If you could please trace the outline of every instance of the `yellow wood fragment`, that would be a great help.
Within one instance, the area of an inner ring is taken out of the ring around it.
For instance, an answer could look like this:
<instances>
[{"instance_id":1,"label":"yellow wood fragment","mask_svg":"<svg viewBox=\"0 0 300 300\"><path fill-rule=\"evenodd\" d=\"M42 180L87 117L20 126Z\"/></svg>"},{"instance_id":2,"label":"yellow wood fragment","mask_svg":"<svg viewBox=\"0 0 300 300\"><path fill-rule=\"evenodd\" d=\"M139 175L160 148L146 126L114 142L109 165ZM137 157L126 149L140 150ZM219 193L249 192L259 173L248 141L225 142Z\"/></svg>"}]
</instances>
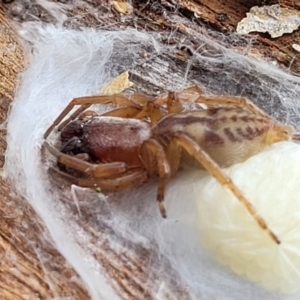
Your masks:
<instances>
[{"instance_id":1,"label":"yellow wood fragment","mask_svg":"<svg viewBox=\"0 0 300 300\"><path fill-rule=\"evenodd\" d=\"M113 79L100 90L99 94L104 95L110 95L117 94L122 92L126 89L132 86L133 84L129 79L129 75L128 71L122 73Z\"/></svg>"},{"instance_id":2,"label":"yellow wood fragment","mask_svg":"<svg viewBox=\"0 0 300 300\"><path fill-rule=\"evenodd\" d=\"M129 3L122 1L114 1L112 5L113 5L114 9L118 11L119 13L126 14L130 14L132 11L133 10L131 5Z\"/></svg>"}]
</instances>

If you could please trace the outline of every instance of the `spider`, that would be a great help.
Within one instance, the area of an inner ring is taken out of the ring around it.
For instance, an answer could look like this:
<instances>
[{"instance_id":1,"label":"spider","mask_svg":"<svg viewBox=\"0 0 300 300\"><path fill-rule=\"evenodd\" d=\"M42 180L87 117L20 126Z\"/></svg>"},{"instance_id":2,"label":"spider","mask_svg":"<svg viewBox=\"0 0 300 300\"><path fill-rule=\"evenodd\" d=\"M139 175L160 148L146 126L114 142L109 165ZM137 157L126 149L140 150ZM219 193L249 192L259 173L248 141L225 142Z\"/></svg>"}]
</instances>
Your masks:
<instances>
[{"instance_id":1,"label":"spider","mask_svg":"<svg viewBox=\"0 0 300 300\"><path fill-rule=\"evenodd\" d=\"M109 96L95 96L75 98L70 102L44 134L45 141L43 145L57 160L60 170L53 167L48 168L52 173L59 174L72 183L82 187L97 187L104 191L116 191L138 185L145 181L149 177L159 176L157 199L162 216L166 218L166 210L164 206L164 192L167 183L181 167L205 168L224 187L230 190L254 218L259 226L279 245L281 241L269 227L253 206L222 169L236 163L242 162L251 156L259 152L267 146L276 142L293 139L299 141L299 135L293 133L292 128L275 122L265 113L246 98L231 96L213 96L205 95L197 85L176 93L171 92L155 97L137 94L127 96L120 94ZM57 125L60 132L62 147L59 151L45 140ZM88 109L92 104L116 104L118 108L100 115ZM67 119L66 117L76 105L80 105ZM186 107L193 106L192 110Z\"/></svg>"}]
</instances>

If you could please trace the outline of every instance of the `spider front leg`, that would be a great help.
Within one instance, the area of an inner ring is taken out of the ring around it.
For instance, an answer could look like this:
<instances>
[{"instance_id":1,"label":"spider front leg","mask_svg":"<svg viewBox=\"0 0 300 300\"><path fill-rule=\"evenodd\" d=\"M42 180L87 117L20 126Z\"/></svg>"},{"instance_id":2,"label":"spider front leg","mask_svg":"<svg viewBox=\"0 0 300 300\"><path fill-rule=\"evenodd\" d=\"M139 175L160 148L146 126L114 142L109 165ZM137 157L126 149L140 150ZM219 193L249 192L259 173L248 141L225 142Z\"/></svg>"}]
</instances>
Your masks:
<instances>
[{"instance_id":1,"label":"spider front leg","mask_svg":"<svg viewBox=\"0 0 300 300\"><path fill-rule=\"evenodd\" d=\"M127 107L127 106L131 106L142 109L140 105L129 99L125 96L118 94L110 96L93 96L76 98L72 100L56 119L50 127L45 131L44 138L46 138L51 133L55 126L59 125L59 131L68 123L73 120L89 107L94 104L114 104ZM61 122L66 116L77 104L81 106L68 118L62 123Z\"/></svg>"},{"instance_id":2,"label":"spider front leg","mask_svg":"<svg viewBox=\"0 0 300 300\"><path fill-rule=\"evenodd\" d=\"M278 244L280 244L280 240L278 238L268 227L264 219L260 216L258 214L254 206L247 200L239 189L235 185L232 181L222 170L211 158L197 143L187 136L183 134L178 134L173 137L179 146L183 147L186 151L200 163L212 176L216 178L219 183L230 190L254 218L260 227L267 232L268 235Z\"/></svg>"},{"instance_id":3,"label":"spider front leg","mask_svg":"<svg viewBox=\"0 0 300 300\"><path fill-rule=\"evenodd\" d=\"M76 157L65 154L57 150L51 146L45 141L43 145L56 159L58 163L60 163L66 166L82 172L91 177L98 178L103 178L117 175L118 174L123 174L126 170L126 164L123 162L117 162L101 164L92 164L88 162L81 159L76 158Z\"/></svg>"},{"instance_id":4,"label":"spider front leg","mask_svg":"<svg viewBox=\"0 0 300 300\"><path fill-rule=\"evenodd\" d=\"M114 192L126 189L132 187L137 186L145 182L148 177L146 171L142 170L131 172L125 173L118 177L106 179L96 178L78 178L60 171L55 168L51 167L47 171L55 177L58 175L70 183L81 187L88 188L95 188L99 187L102 191L107 192Z\"/></svg>"}]
</instances>

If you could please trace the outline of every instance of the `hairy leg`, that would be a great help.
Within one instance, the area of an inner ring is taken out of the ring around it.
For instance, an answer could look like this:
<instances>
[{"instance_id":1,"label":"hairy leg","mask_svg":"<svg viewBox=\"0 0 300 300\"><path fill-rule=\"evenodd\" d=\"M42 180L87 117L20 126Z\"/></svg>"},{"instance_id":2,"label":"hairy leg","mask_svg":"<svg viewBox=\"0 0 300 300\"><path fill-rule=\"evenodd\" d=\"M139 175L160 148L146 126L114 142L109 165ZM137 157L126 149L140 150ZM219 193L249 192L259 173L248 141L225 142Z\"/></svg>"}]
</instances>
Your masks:
<instances>
[{"instance_id":1,"label":"hairy leg","mask_svg":"<svg viewBox=\"0 0 300 300\"><path fill-rule=\"evenodd\" d=\"M129 173L126 173L119 177L106 179L92 178L78 178L66 173L62 172L55 168L51 167L48 170L49 173L55 176L59 175L61 177L72 184L82 187L91 188L99 188L105 192L114 192L126 189L131 187L136 186L146 181L147 177L147 174L145 170L142 170Z\"/></svg>"},{"instance_id":2,"label":"hairy leg","mask_svg":"<svg viewBox=\"0 0 300 300\"><path fill-rule=\"evenodd\" d=\"M192 156L203 165L203 166L211 175L215 177L220 184L231 191L253 217L261 228L266 231L269 236L278 244L280 244L278 237L269 229L266 223L263 218L259 216L254 206L247 200L239 189L235 185L232 181L222 170L214 160L196 143L192 139L187 136L183 134L175 135L174 138L178 144L182 147Z\"/></svg>"},{"instance_id":3,"label":"hairy leg","mask_svg":"<svg viewBox=\"0 0 300 300\"><path fill-rule=\"evenodd\" d=\"M117 94L119 95L105 96L98 96L82 97L73 99L61 113L56 119L50 127L45 131L44 138L45 138L50 134L54 127L60 124L59 128L61 129L68 123L73 120L79 115L93 104L114 104L122 106L126 106L140 107L140 106L125 96ZM77 104L81 106L66 120L61 124L60 123L65 117Z\"/></svg>"},{"instance_id":4,"label":"hairy leg","mask_svg":"<svg viewBox=\"0 0 300 300\"><path fill-rule=\"evenodd\" d=\"M56 158L57 162L74 169L83 172L89 176L96 178L103 178L112 176L126 172L126 164L123 162L117 162L101 164L92 164L88 162L78 158L62 153L51 146L45 141L42 145Z\"/></svg>"}]
</instances>

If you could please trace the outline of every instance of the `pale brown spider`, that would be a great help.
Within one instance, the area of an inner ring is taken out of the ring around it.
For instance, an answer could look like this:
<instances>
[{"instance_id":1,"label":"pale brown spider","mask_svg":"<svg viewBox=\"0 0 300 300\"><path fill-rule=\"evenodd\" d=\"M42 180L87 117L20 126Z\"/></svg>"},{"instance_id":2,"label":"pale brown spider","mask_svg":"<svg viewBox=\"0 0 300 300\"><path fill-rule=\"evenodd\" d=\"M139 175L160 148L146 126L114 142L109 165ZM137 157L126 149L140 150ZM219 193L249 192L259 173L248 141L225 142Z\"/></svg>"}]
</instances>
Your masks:
<instances>
[{"instance_id":1,"label":"pale brown spider","mask_svg":"<svg viewBox=\"0 0 300 300\"><path fill-rule=\"evenodd\" d=\"M241 97L225 96L205 96L198 87L192 87L177 93L170 93L161 95L155 98L144 95L135 94L130 96L118 94L111 96L96 96L76 98L67 106L44 134L45 139L58 124L63 145L60 151L51 146L46 141L42 144L51 154L55 156L59 165L64 165L67 169L76 170L82 172L83 176L51 167L50 171L58 173L72 183L82 187L98 187L105 191L115 191L137 185L145 181L148 177L159 176L157 199L161 213L165 218L166 212L163 202L166 184L178 170L181 166L203 167L218 180L221 185L229 189L245 207L261 227L276 243L280 243L279 239L268 227L265 221L258 214L252 205L221 168L243 161L275 142L291 139L299 139L299 135L292 135L292 128L277 123L247 99ZM110 104L121 106L100 116L92 111L85 111L93 104ZM62 121L77 104L81 106L63 122ZM187 102L194 104L194 110L185 109ZM204 104L207 108L201 108L196 104Z\"/></svg>"}]
</instances>

